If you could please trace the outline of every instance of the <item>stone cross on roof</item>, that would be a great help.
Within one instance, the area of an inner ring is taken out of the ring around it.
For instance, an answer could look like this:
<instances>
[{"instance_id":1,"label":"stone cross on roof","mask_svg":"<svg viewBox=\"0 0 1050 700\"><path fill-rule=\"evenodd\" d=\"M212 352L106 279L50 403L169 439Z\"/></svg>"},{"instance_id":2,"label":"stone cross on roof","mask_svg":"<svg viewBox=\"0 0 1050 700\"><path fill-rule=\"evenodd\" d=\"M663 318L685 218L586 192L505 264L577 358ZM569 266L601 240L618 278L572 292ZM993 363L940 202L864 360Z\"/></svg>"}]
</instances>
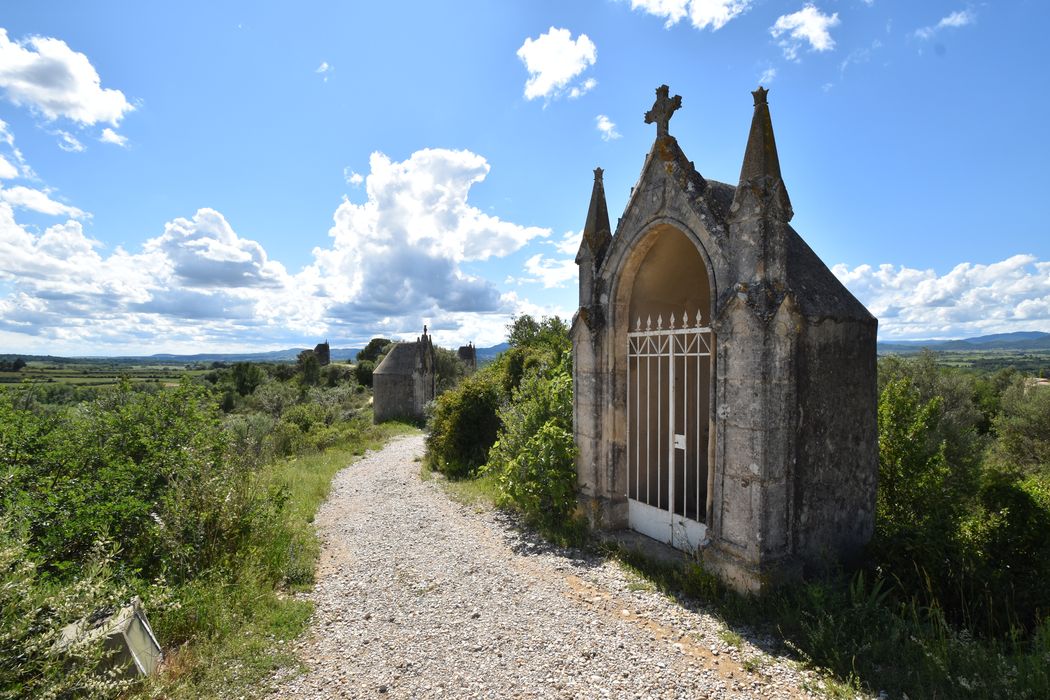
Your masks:
<instances>
[{"instance_id":1,"label":"stone cross on roof","mask_svg":"<svg viewBox=\"0 0 1050 700\"><path fill-rule=\"evenodd\" d=\"M655 122L657 126L657 138L665 137L669 135L668 127L670 118L677 109L681 108L682 100L681 95L676 95L672 98L669 97L669 86L665 84L656 89L657 98L651 110L645 113L644 119L646 124Z\"/></svg>"}]
</instances>

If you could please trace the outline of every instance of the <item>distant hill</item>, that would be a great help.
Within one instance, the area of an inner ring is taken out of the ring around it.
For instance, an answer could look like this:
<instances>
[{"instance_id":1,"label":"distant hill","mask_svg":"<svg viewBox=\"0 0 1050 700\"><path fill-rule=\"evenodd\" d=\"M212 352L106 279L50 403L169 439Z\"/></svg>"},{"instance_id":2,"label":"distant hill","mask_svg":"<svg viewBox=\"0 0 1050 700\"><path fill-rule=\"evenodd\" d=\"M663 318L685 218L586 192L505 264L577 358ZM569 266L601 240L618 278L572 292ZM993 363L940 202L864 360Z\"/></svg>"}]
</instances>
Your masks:
<instances>
[{"instance_id":1,"label":"distant hill","mask_svg":"<svg viewBox=\"0 0 1050 700\"><path fill-rule=\"evenodd\" d=\"M994 334L963 339L947 340L908 341L878 343L878 353L883 354L906 354L919 352L924 348L933 351L951 351L955 352L1008 350L1015 351L1050 351L1050 333L1035 331Z\"/></svg>"},{"instance_id":2,"label":"distant hill","mask_svg":"<svg viewBox=\"0 0 1050 700\"><path fill-rule=\"evenodd\" d=\"M221 362L227 363L242 362L295 362L299 353L307 348L290 348L265 352L177 354L161 353L145 356L98 356L70 357L30 355L13 353L0 353L0 360L12 360L19 356L27 361L55 363L72 362L82 363L171 364L176 365ZM505 342L488 348L477 347L477 355L479 363L489 362L509 347ZM332 361L341 362L355 359L361 348L331 348L330 355Z\"/></svg>"},{"instance_id":3,"label":"distant hill","mask_svg":"<svg viewBox=\"0 0 1050 700\"><path fill-rule=\"evenodd\" d=\"M493 360L501 353L507 350L509 347L509 343L502 343L486 348L476 348L477 359L479 364L487 363Z\"/></svg>"}]
</instances>

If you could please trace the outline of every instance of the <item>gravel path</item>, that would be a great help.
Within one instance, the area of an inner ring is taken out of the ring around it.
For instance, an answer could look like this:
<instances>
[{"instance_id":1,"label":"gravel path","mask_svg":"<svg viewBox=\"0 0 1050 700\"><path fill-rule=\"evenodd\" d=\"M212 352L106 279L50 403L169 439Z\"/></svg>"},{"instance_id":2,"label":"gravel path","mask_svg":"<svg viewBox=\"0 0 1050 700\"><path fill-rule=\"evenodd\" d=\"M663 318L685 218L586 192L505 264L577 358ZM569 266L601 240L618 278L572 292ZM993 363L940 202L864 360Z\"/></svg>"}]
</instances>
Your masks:
<instances>
[{"instance_id":1,"label":"gravel path","mask_svg":"<svg viewBox=\"0 0 1050 700\"><path fill-rule=\"evenodd\" d=\"M309 670L307 674L273 679L278 698L392 697L405 698L816 698L802 687L819 687L820 681L784 658L763 653L751 640L736 637L706 611L689 609L659 593L614 562L592 555L553 547L515 527L507 514L477 511L449 500L439 482L420 480L421 435L397 439L340 472L316 520L324 543L315 589L306 596L317 604L310 631L296 648Z\"/></svg>"}]
</instances>

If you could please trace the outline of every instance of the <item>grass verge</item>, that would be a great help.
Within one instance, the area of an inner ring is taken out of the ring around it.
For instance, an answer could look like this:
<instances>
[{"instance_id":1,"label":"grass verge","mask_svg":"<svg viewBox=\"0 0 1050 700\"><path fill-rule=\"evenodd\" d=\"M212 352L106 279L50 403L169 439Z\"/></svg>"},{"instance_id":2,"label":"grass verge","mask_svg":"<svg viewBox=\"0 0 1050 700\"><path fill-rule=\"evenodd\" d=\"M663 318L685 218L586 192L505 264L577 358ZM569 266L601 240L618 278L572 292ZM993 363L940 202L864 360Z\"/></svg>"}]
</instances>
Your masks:
<instances>
[{"instance_id":1,"label":"grass verge","mask_svg":"<svg viewBox=\"0 0 1050 700\"><path fill-rule=\"evenodd\" d=\"M261 468L255 487L281 495L283 523L219 573L204 576L174 591L178 605L151 621L163 645L166 638L189 640L180 647L168 650L164 672L137 689L136 697L179 698L261 697L269 692L267 679L279 669L300 666L291 644L305 630L313 605L288 595L291 591L307 589L312 583L320 547L313 522L317 510L328 494L333 476L369 449L378 448L394 436L418 432L417 427L396 423L386 423L366 429L354 442L334 447L321 453L283 459Z\"/></svg>"},{"instance_id":2,"label":"grass verge","mask_svg":"<svg viewBox=\"0 0 1050 700\"><path fill-rule=\"evenodd\" d=\"M745 626L771 634L782 641L784 647L823 677L817 690L829 698L854 697L860 690L875 694L885 690L891 698L989 698L1050 698L1050 621L1028 641L1004 642L980 640L947 624L940 610L892 596L888 582L867 580L861 574L784 587L758 597L737 595L698 565L678 566L653 561L634 551L617 548L609 550L627 569L670 596L685 596L706 604L731 627Z\"/></svg>"}]
</instances>

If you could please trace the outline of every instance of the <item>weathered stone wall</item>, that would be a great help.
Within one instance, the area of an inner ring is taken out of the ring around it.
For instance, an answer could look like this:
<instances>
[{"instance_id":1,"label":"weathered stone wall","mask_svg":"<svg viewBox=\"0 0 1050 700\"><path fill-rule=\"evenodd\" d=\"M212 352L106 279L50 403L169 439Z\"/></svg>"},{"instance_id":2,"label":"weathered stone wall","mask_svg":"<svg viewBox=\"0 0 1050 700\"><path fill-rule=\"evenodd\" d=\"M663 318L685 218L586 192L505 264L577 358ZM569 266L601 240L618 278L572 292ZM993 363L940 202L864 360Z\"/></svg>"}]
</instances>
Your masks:
<instances>
[{"instance_id":1,"label":"weathered stone wall","mask_svg":"<svg viewBox=\"0 0 1050 700\"><path fill-rule=\"evenodd\" d=\"M423 420L426 403L434 399L435 384L433 348L425 327L423 337L415 342L396 343L373 373L373 413L375 422L394 419Z\"/></svg>"},{"instance_id":2,"label":"weathered stone wall","mask_svg":"<svg viewBox=\"0 0 1050 700\"><path fill-rule=\"evenodd\" d=\"M396 419L416 420L422 418L422 409L417 398L417 377L412 375L390 374L373 374L373 406L374 422L380 422Z\"/></svg>"},{"instance_id":3,"label":"weathered stone wall","mask_svg":"<svg viewBox=\"0 0 1050 700\"><path fill-rule=\"evenodd\" d=\"M854 561L873 533L878 452L876 364L876 325L828 320L809 326L803 337L799 361L799 411L797 476L794 497L795 505L794 548L808 569L818 570L839 561Z\"/></svg>"}]
</instances>

